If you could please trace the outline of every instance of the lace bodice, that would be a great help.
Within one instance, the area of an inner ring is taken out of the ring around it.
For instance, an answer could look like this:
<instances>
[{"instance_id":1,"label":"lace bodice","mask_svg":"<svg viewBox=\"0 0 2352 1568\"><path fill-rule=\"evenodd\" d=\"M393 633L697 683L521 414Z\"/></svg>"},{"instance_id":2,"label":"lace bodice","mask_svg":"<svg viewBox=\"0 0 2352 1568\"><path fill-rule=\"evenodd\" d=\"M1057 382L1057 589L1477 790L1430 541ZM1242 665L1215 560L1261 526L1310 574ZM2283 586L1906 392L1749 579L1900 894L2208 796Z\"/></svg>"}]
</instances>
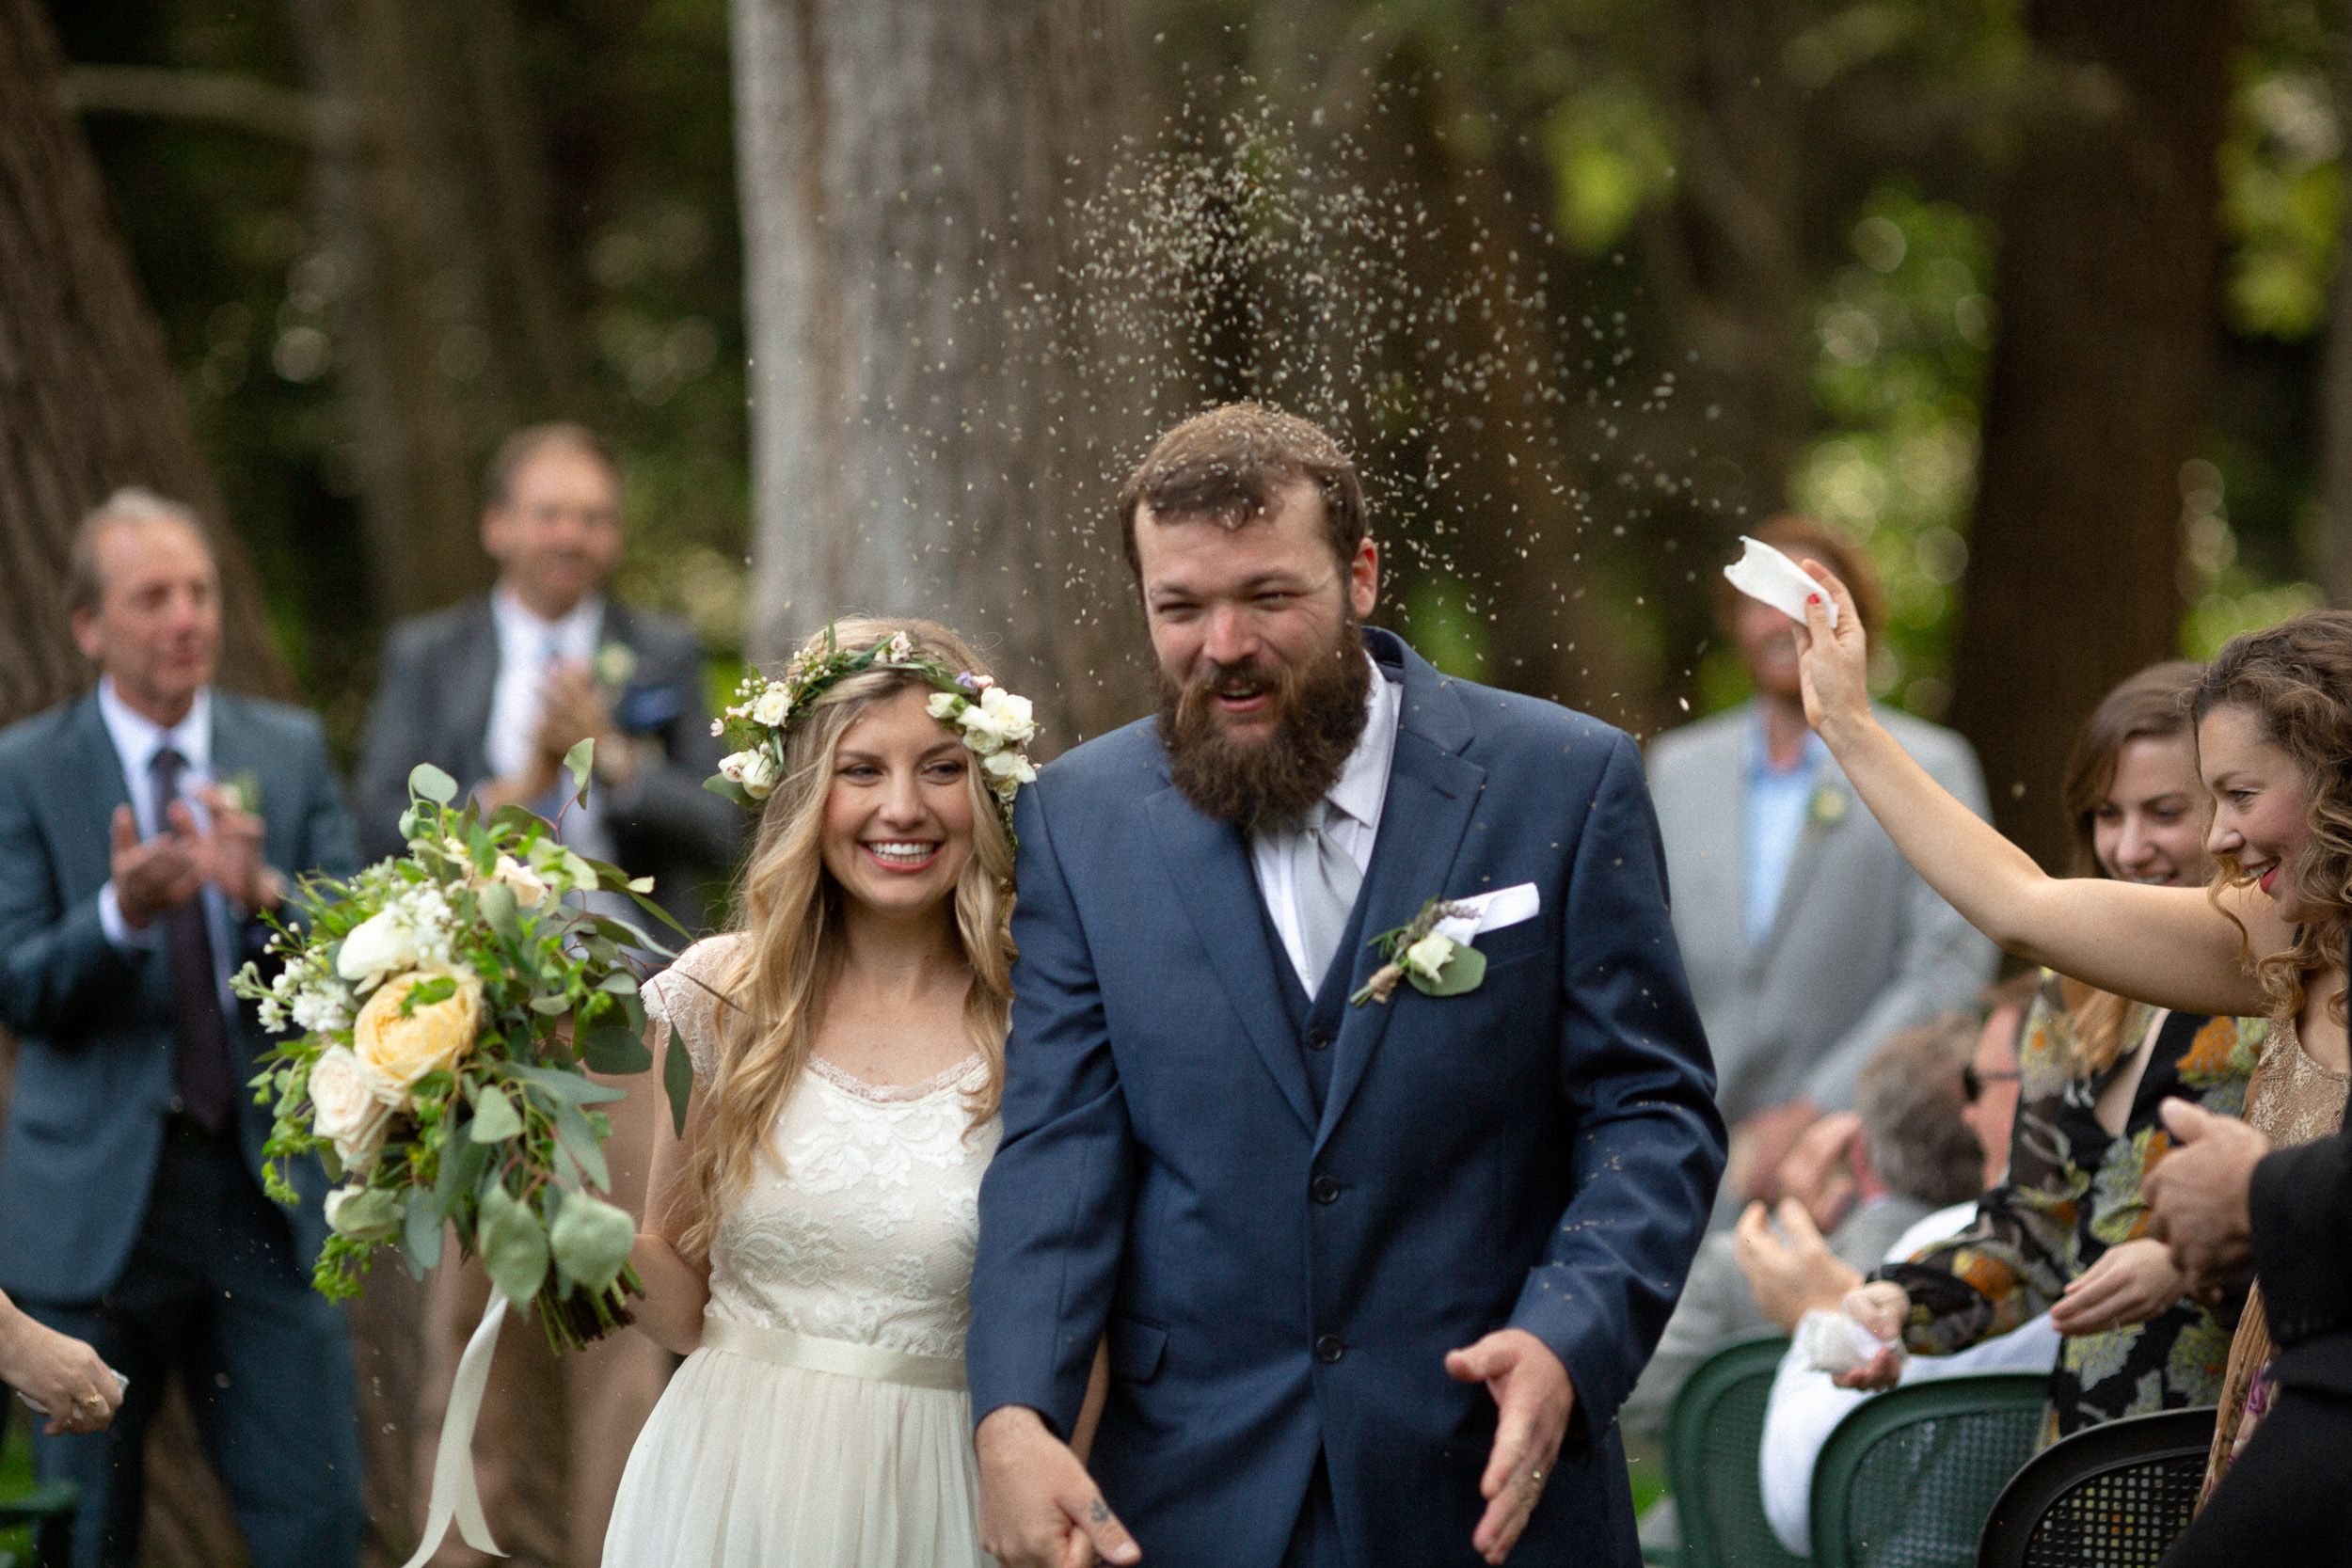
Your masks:
<instances>
[{"instance_id":1,"label":"lace bodice","mask_svg":"<svg viewBox=\"0 0 2352 1568\"><path fill-rule=\"evenodd\" d=\"M743 1323L930 1355L961 1356L969 1320L969 1284L977 1244L978 1184L1001 1133L997 1118L971 1129L967 1095L985 1082L986 1062L977 1054L924 1083L900 1086L869 1085L814 1057L780 1117L754 1181L722 1212L711 1250L711 1313ZM707 1093L723 1093L720 991L739 937L723 936L698 942L646 988L647 1011L660 1036L675 1028Z\"/></svg>"},{"instance_id":2,"label":"lace bodice","mask_svg":"<svg viewBox=\"0 0 2352 1568\"><path fill-rule=\"evenodd\" d=\"M2342 1126L2352 1079L2319 1066L2303 1048L2292 1019L2274 1022L2249 1095L2246 1119L2280 1148L2296 1146L2335 1133Z\"/></svg>"}]
</instances>

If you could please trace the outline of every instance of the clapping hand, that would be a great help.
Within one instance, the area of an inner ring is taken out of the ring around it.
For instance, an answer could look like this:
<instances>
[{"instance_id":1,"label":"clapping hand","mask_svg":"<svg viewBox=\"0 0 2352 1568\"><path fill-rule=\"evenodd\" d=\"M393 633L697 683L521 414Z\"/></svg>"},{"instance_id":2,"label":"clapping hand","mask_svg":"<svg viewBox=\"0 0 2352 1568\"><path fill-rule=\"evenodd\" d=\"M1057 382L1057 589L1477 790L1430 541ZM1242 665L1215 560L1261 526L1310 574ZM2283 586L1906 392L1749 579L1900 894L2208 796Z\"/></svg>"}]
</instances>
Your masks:
<instances>
[{"instance_id":1,"label":"clapping hand","mask_svg":"<svg viewBox=\"0 0 2352 1568\"><path fill-rule=\"evenodd\" d=\"M1488 1334L1467 1348L1449 1353L1445 1359L1446 1372L1459 1382L1486 1384L1498 1407L1497 1433L1480 1486L1487 1506L1473 1532L1472 1546L1488 1563L1501 1564L1516 1544L1542 1494L1544 1483L1556 1459L1573 1406L1574 1389L1563 1362L1540 1338L1524 1329L1507 1328Z\"/></svg>"},{"instance_id":2,"label":"clapping hand","mask_svg":"<svg viewBox=\"0 0 2352 1568\"><path fill-rule=\"evenodd\" d=\"M1784 1200L1776 1212L1783 1236L1775 1236L1763 1203L1750 1203L1734 1231L1734 1254L1766 1319L1790 1334L1807 1310L1838 1310L1843 1296L1862 1284L1862 1275L1832 1252L1804 1204L1793 1198Z\"/></svg>"},{"instance_id":3,"label":"clapping hand","mask_svg":"<svg viewBox=\"0 0 2352 1568\"><path fill-rule=\"evenodd\" d=\"M2165 1243L2145 1238L2122 1243L2107 1250L2092 1267L2069 1283L2050 1310L2051 1323L2063 1335L2071 1337L2097 1333L2152 1319L2180 1299L2185 1288L2185 1277L2174 1265Z\"/></svg>"},{"instance_id":4,"label":"clapping hand","mask_svg":"<svg viewBox=\"0 0 2352 1568\"><path fill-rule=\"evenodd\" d=\"M196 838L196 859L202 879L219 888L229 898L251 911L274 907L282 895L282 887L263 858L264 819L245 809L236 792L215 784L202 791L211 829ZM175 802L171 809L174 830L193 832L196 824L186 805Z\"/></svg>"},{"instance_id":5,"label":"clapping hand","mask_svg":"<svg viewBox=\"0 0 2352 1568\"><path fill-rule=\"evenodd\" d=\"M123 921L135 930L143 929L157 916L180 906L197 894L205 879L193 819L183 803L174 802L166 831L142 842L131 806L117 806L110 824L110 874Z\"/></svg>"}]
</instances>

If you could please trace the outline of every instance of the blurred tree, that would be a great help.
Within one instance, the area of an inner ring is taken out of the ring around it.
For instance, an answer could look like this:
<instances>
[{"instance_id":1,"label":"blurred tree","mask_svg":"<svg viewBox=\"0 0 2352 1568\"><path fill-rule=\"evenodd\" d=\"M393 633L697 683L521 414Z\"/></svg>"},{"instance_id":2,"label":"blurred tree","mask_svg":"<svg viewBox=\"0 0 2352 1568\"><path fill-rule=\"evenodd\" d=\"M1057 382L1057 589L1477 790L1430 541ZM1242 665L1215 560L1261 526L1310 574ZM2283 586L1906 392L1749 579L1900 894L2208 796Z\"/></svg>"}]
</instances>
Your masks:
<instances>
[{"instance_id":1,"label":"blurred tree","mask_svg":"<svg viewBox=\"0 0 2352 1568\"><path fill-rule=\"evenodd\" d=\"M2182 466L2192 454L2216 316L2217 162L2237 21L2233 8L2173 0L2119 10L2097 0L2035 0L2026 16L2042 69L2002 200L1995 291L2002 320L1994 350L1950 718L1979 750L1999 826L2056 873L2072 853L2058 786L2078 724L2112 683L2177 650L2184 608L2179 584Z\"/></svg>"},{"instance_id":2,"label":"blurred tree","mask_svg":"<svg viewBox=\"0 0 2352 1568\"><path fill-rule=\"evenodd\" d=\"M1134 448L1134 411L1090 375L1084 321L1063 283L1081 259L1072 210L1095 189L1112 145L1120 37L1103 0L1018 0L979 8L938 0L735 0L735 71L747 265L755 465L752 648L771 657L841 612L933 615L973 637L1007 684L1035 696L1054 746L1133 718L1147 689L1124 626L1133 596L1099 530Z\"/></svg>"},{"instance_id":3,"label":"blurred tree","mask_svg":"<svg viewBox=\"0 0 2352 1568\"><path fill-rule=\"evenodd\" d=\"M221 566L225 617L224 682L267 695L288 696L292 685L269 641L250 564L224 520L221 503L165 353L163 338L117 231L101 178L80 129L62 107L61 61L47 19L34 0L0 3L0 403L8 412L0 424L0 724L22 718L87 689L90 673L72 642L61 592L72 534L82 515L117 487L136 483L187 502L202 515Z\"/></svg>"}]
</instances>

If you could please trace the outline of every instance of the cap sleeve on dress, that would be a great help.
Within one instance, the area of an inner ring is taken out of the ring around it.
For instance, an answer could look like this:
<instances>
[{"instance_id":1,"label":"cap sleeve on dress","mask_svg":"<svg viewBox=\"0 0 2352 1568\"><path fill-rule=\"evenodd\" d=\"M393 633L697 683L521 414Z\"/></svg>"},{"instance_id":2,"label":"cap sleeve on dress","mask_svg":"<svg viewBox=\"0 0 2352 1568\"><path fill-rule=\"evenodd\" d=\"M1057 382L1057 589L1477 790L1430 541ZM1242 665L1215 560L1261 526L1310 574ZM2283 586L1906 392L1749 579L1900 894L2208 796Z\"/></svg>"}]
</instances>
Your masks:
<instances>
[{"instance_id":1,"label":"cap sleeve on dress","mask_svg":"<svg viewBox=\"0 0 2352 1568\"><path fill-rule=\"evenodd\" d=\"M656 1047L674 1033L683 1043L697 1077L707 1085L714 1081L720 1062L719 1001L716 989L729 965L738 935L728 934L695 942L672 966L647 983L644 995Z\"/></svg>"}]
</instances>

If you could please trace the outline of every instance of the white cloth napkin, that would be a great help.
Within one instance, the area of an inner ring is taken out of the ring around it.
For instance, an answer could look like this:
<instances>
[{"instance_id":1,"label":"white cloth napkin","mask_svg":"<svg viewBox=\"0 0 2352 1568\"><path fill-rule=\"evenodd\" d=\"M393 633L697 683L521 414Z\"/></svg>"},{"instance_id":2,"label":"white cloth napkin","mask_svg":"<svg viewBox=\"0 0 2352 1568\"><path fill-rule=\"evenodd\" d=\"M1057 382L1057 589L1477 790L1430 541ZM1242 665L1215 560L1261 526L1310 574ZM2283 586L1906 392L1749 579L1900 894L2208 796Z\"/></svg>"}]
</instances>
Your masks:
<instances>
[{"instance_id":1,"label":"white cloth napkin","mask_svg":"<svg viewBox=\"0 0 2352 1568\"><path fill-rule=\"evenodd\" d=\"M1740 592L1777 609L1796 622L1804 622L1807 597L1820 591L1820 585L1788 557L1772 546L1744 535L1740 537L1745 550L1740 560L1724 567L1724 576ZM1839 610L1835 600L1824 594L1823 602L1831 628L1836 628Z\"/></svg>"}]
</instances>

